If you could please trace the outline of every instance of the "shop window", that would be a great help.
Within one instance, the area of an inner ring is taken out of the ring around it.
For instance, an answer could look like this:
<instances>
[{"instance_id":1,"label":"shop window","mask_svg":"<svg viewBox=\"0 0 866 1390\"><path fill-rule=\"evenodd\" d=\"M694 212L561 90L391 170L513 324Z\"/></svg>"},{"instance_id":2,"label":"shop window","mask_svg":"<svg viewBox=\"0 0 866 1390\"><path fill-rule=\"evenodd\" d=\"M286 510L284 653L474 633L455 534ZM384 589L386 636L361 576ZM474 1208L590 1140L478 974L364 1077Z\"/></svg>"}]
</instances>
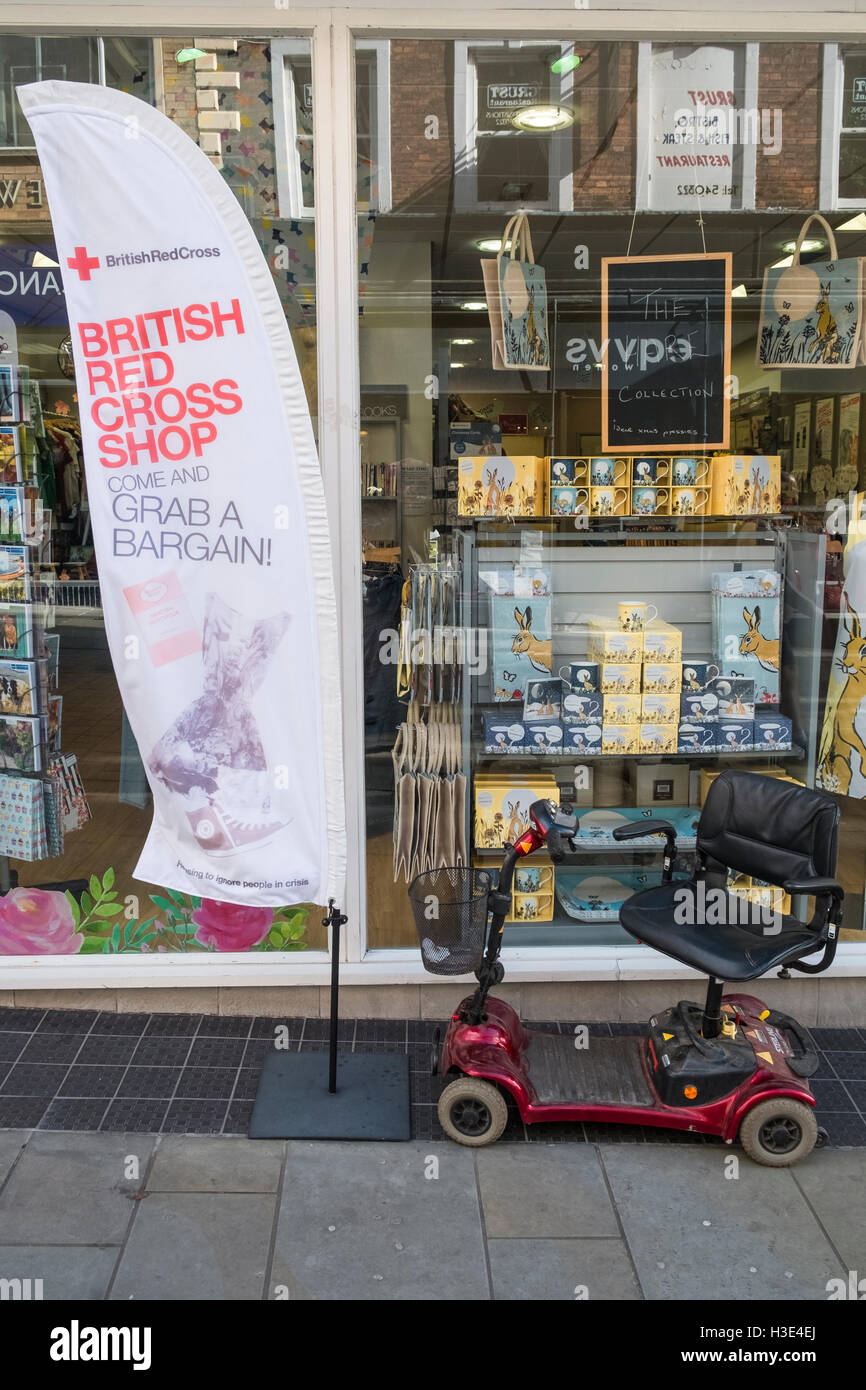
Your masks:
<instances>
[{"instance_id":1,"label":"shop window","mask_svg":"<svg viewBox=\"0 0 866 1390\"><path fill-rule=\"evenodd\" d=\"M657 853L622 853L611 826L657 816L679 823L686 868L707 786L723 766L743 767L833 791L841 807L840 870L847 891L846 939L863 940L866 762L847 756L840 733L859 689L835 677L842 583L866 614L866 591L851 553L849 493L866 485L864 398L850 372L801 373L755 367L764 269L782 269L816 200L820 132L808 115L771 159L775 210L755 211L756 136L781 134L753 118L764 107L796 111L804 71L814 72L815 45L780 45L594 45L582 56L565 42L511 44L401 40L392 44L391 93L394 131L391 211L377 217L359 337L366 896L367 946L418 950L407 898L408 880L432 863L496 868L504 838L516 838L532 799L549 795L574 803L583 824L577 853L561 865L529 863L518 887L504 941L537 961L547 949L630 948L618 922L618 902L659 876ZM524 164L513 109L557 101L570 66L577 128L567 138L581 210L563 209L556 147L544 137ZM730 318L730 365L718 371L702 445L683 448L674 413L686 399L711 399L676 380L684 362L709 360L713 323ZM785 337L788 319L775 325L787 361L812 351L840 352L860 296L841 284L811 324ZM706 166L670 166L669 180L649 179L650 111L658 134L678 132L677 111L706 142L661 142L660 150L712 151L727 157L726 189L708 193ZM700 277L703 252L730 254L732 282L647 299L641 256ZM629 602L659 610L648 648L669 658L612 661L628 639ZM535 270L495 264L508 219L528 209ZM616 442L612 411L636 403L650 447ZM618 374L645 332L646 383L620 395ZM812 226L804 255L815 263L831 259L819 226ZM761 906L766 884L736 882L745 902ZM601 271L610 257L625 257L614 289ZM618 702L610 685L622 676L604 666L633 668ZM840 237L840 258L863 250L852 231ZM645 178L637 214L632 203L636 170ZM720 402L727 435L708 425ZM630 308L644 322L618 331ZM453 141L442 138L453 111Z\"/></svg>"},{"instance_id":2,"label":"shop window","mask_svg":"<svg viewBox=\"0 0 866 1390\"><path fill-rule=\"evenodd\" d=\"M277 142L277 173L281 216L296 218L312 216L314 211L312 65L308 41L280 38L271 42L272 63L282 65L282 81L274 80L274 108ZM356 53L357 94L355 119L357 140L357 195L359 209L386 209L390 206L390 130L389 43L385 41L359 41Z\"/></svg>"},{"instance_id":3,"label":"shop window","mask_svg":"<svg viewBox=\"0 0 866 1390\"><path fill-rule=\"evenodd\" d=\"M523 208L566 210L573 206L571 179L574 134L573 69L568 57L576 51L574 44L533 41L482 42L454 44L454 103L455 197L458 207Z\"/></svg>"}]
</instances>

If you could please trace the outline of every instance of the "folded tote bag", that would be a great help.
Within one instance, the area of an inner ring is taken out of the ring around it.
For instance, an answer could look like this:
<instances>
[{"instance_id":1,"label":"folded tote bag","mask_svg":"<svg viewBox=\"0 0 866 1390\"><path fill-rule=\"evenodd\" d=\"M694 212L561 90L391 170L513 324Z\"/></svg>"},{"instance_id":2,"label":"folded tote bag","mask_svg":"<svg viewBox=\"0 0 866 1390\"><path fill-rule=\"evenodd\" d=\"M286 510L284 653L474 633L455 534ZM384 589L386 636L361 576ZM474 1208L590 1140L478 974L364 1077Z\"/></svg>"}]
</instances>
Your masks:
<instances>
[{"instance_id":1,"label":"folded tote bag","mask_svg":"<svg viewBox=\"0 0 866 1390\"><path fill-rule=\"evenodd\" d=\"M535 264L528 220L525 214L517 214L508 221L497 258L481 259L481 265L491 330L492 364L494 370L549 370L550 364L546 282L544 268Z\"/></svg>"}]
</instances>

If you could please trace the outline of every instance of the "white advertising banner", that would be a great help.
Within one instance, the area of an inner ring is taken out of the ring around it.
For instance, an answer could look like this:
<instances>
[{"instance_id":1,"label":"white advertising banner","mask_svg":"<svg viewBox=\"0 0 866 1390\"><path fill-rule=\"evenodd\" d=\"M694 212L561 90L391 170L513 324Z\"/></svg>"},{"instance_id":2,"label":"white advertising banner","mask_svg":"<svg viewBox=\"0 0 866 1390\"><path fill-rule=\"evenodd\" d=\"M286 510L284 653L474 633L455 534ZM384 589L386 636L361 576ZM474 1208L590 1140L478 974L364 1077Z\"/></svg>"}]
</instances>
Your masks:
<instances>
[{"instance_id":1,"label":"white advertising banner","mask_svg":"<svg viewBox=\"0 0 866 1390\"><path fill-rule=\"evenodd\" d=\"M743 206L742 169L742 145L753 137L748 114L745 110L741 46L653 46L650 76L650 140L648 204L652 209L678 212L683 210L728 211ZM759 129L753 143L761 136Z\"/></svg>"},{"instance_id":2,"label":"white advertising banner","mask_svg":"<svg viewBox=\"0 0 866 1390\"><path fill-rule=\"evenodd\" d=\"M265 260L236 198L202 151L171 121L139 100L103 87L45 81L17 90L41 160L68 306L90 509L107 634L117 680L154 796L154 820L135 872L146 881L227 902L266 905L344 898L345 826L336 609L324 497L312 428L290 334Z\"/></svg>"}]
</instances>

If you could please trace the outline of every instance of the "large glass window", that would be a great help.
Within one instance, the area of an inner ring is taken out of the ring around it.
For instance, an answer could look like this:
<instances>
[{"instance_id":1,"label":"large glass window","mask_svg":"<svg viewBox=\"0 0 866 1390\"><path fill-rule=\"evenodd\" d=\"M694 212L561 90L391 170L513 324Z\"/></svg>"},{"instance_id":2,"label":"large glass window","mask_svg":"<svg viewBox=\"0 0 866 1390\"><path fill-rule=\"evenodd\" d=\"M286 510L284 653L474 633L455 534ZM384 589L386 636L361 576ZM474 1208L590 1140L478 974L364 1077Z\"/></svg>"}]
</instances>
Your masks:
<instances>
[{"instance_id":1,"label":"large glass window","mask_svg":"<svg viewBox=\"0 0 866 1390\"><path fill-rule=\"evenodd\" d=\"M840 609L866 607L858 579L857 495L864 482L862 409L866 375L856 356L863 307L857 258L866 251L863 217L803 224L819 208L824 54L820 44L651 44L536 40L401 40L390 45L391 207L376 217L360 336L368 944L412 945L406 882L422 868L453 862L496 865L502 842L525 825L529 800L550 793L574 802L583 820L579 850L562 868L542 863L519 886L505 942L524 947L628 942L617 923L618 902L659 873L659 853L643 843L626 855L610 835L616 823L662 815L681 826L681 873L690 869L695 824L712 777L729 765L827 788L842 810L840 873L849 896L845 932L863 939L865 743L861 744L855 617L840 625ZM856 54L845 60L851 141L858 140ZM372 110L380 98L369 69L358 63L359 102ZM758 880L734 886L757 902L771 890ZM803 306L795 281L816 291Z\"/></svg>"}]
</instances>

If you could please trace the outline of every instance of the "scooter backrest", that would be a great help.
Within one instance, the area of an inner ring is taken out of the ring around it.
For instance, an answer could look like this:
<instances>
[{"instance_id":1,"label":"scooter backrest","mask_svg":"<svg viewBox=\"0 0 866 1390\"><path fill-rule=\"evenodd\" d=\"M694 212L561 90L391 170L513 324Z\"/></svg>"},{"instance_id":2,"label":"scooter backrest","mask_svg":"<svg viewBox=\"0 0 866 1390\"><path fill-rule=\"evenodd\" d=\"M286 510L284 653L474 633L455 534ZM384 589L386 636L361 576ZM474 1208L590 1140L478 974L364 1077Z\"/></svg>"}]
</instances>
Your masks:
<instances>
[{"instance_id":1,"label":"scooter backrest","mask_svg":"<svg viewBox=\"0 0 866 1390\"><path fill-rule=\"evenodd\" d=\"M814 876L835 877L838 843L839 808L828 796L782 780L754 773L726 770L711 783L699 822L697 834L697 852L727 867L780 885L786 880Z\"/></svg>"}]
</instances>

